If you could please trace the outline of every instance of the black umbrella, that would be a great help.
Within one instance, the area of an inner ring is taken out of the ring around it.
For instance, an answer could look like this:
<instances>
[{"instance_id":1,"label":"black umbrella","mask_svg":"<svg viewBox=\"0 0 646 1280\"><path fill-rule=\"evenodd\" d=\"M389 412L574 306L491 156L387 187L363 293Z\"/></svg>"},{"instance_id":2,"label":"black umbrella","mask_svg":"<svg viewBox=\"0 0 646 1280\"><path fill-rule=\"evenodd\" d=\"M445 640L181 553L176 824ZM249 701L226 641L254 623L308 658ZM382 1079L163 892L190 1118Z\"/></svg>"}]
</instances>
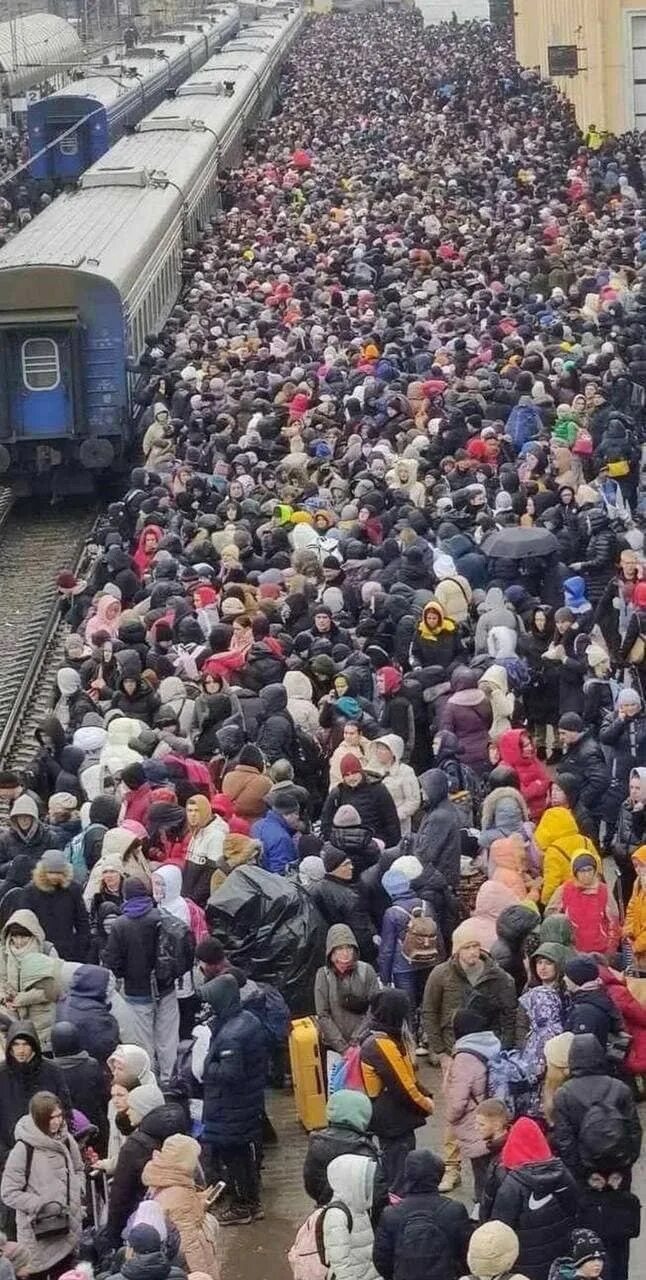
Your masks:
<instances>
[{"instance_id":1,"label":"black umbrella","mask_svg":"<svg viewBox=\"0 0 646 1280\"><path fill-rule=\"evenodd\" d=\"M489 534L483 541L482 550L488 557L510 560L541 557L559 551L559 544L556 538L549 530L537 528L509 527Z\"/></svg>"}]
</instances>

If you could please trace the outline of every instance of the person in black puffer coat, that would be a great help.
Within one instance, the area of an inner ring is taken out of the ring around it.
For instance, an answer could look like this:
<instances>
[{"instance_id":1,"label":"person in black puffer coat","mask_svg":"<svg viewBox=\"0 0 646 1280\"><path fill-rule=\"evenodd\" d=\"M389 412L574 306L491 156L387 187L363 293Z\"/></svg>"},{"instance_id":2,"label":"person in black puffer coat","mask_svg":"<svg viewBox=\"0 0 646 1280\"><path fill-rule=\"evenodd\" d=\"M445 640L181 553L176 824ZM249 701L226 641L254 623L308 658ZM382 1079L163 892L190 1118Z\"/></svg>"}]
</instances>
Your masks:
<instances>
[{"instance_id":1,"label":"person in black puffer coat","mask_svg":"<svg viewBox=\"0 0 646 1280\"><path fill-rule=\"evenodd\" d=\"M616 1006L608 994L600 979L599 966L591 956L574 956L565 966L565 986L571 994L571 1006L564 1029L572 1032L577 1036L584 1034L592 1034L605 1051L610 1034L617 1034L623 1030L623 1023Z\"/></svg>"},{"instance_id":2,"label":"person in black puffer coat","mask_svg":"<svg viewBox=\"0 0 646 1280\"><path fill-rule=\"evenodd\" d=\"M472 1227L465 1207L437 1191L446 1170L443 1161L428 1149L408 1153L404 1166L403 1195L400 1202L384 1209L376 1229L373 1256L374 1265L382 1280L454 1280L465 1271L466 1251Z\"/></svg>"},{"instance_id":3,"label":"person in black puffer coat","mask_svg":"<svg viewBox=\"0 0 646 1280\"><path fill-rule=\"evenodd\" d=\"M557 767L557 782L561 773L573 775L580 785L580 800L589 813L597 831L602 817L607 794L610 784L610 772L602 748L589 730L585 732L582 717L572 711L560 716L558 725L560 742L565 752Z\"/></svg>"},{"instance_id":4,"label":"person in black puffer coat","mask_svg":"<svg viewBox=\"0 0 646 1280\"><path fill-rule=\"evenodd\" d=\"M108 1129L107 1109L109 1098L108 1078L99 1061L82 1048L78 1029L73 1023L60 1021L52 1029L51 1038L52 1050L56 1066L62 1073L75 1106L98 1129L99 1137L97 1149L102 1156L107 1155Z\"/></svg>"},{"instance_id":5,"label":"person in black puffer coat","mask_svg":"<svg viewBox=\"0 0 646 1280\"><path fill-rule=\"evenodd\" d=\"M490 949L491 958L503 969L513 977L518 995L522 993L528 981L527 959L539 940L540 918L535 910L519 905L508 906L500 914L496 922L497 939Z\"/></svg>"},{"instance_id":6,"label":"person in black puffer coat","mask_svg":"<svg viewBox=\"0 0 646 1280\"><path fill-rule=\"evenodd\" d=\"M112 708L119 710L126 717L140 720L149 727L153 725L155 715L160 706L159 696L148 682L142 679L142 671L141 662L137 654L133 654L123 665L121 678L111 701Z\"/></svg>"},{"instance_id":7,"label":"person in black puffer coat","mask_svg":"<svg viewBox=\"0 0 646 1280\"><path fill-rule=\"evenodd\" d=\"M362 824L360 816L353 804L344 804L334 814L330 839L336 848L342 849L353 861L353 881L358 880L363 873L375 865L380 857L380 847L375 840L373 831Z\"/></svg>"},{"instance_id":8,"label":"person in black puffer coat","mask_svg":"<svg viewBox=\"0 0 646 1280\"><path fill-rule=\"evenodd\" d=\"M293 720L287 709L287 692L282 684L274 683L262 688L259 693L260 709L256 739L256 744L270 765L280 758L294 759L295 729Z\"/></svg>"},{"instance_id":9,"label":"person in black puffer coat","mask_svg":"<svg viewBox=\"0 0 646 1280\"><path fill-rule=\"evenodd\" d=\"M532 1280L548 1280L551 1266L556 1257L567 1254L572 1230L577 1220L577 1187L571 1173L560 1158L553 1157L546 1139L536 1122L523 1116L513 1123L501 1154L501 1164L507 1171L496 1193L491 1210L491 1219L505 1223L516 1232L519 1242L518 1272Z\"/></svg>"},{"instance_id":10,"label":"person in black puffer coat","mask_svg":"<svg viewBox=\"0 0 646 1280\"><path fill-rule=\"evenodd\" d=\"M107 968L92 964L78 966L72 976L67 994L57 1004L57 1020L73 1024L79 1036L80 1047L105 1064L116 1048L120 1040L119 1024L110 1010L109 987L113 977Z\"/></svg>"},{"instance_id":11,"label":"person in black puffer coat","mask_svg":"<svg viewBox=\"0 0 646 1280\"><path fill-rule=\"evenodd\" d=\"M367 1096L356 1091L341 1089L331 1096L326 1106L327 1128L310 1133L303 1171L303 1178L306 1192L319 1207L328 1204L333 1194L327 1179L327 1169L332 1160L343 1154L364 1155L377 1165L373 1196L373 1212L377 1217L388 1200L388 1190L381 1167L379 1151L375 1141L368 1133L372 1115L372 1105Z\"/></svg>"},{"instance_id":12,"label":"person in black puffer coat","mask_svg":"<svg viewBox=\"0 0 646 1280\"><path fill-rule=\"evenodd\" d=\"M114 1175L110 1188L107 1223L99 1235L99 1252L120 1247L122 1235L129 1218L146 1194L141 1178L144 1167L152 1158L154 1152L160 1150L166 1138L176 1133L187 1133L185 1108L178 1102L170 1102L154 1108L145 1115L120 1149Z\"/></svg>"},{"instance_id":13,"label":"person in black puffer coat","mask_svg":"<svg viewBox=\"0 0 646 1280\"><path fill-rule=\"evenodd\" d=\"M569 1078L557 1090L554 1096L554 1118L553 1139L555 1148L573 1176L582 1183L593 1173L609 1174L620 1171L625 1176L639 1156L641 1150L642 1128L632 1092L628 1085L610 1075L606 1053L593 1034L575 1034L569 1053ZM607 1158L589 1149L581 1137L584 1119L594 1105L600 1102L606 1115L609 1110L617 1116L621 1125L617 1150L609 1153Z\"/></svg>"},{"instance_id":14,"label":"person in black puffer coat","mask_svg":"<svg viewBox=\"0 0 646 1280\"><path fill-rule=\"evenodd\" d=\"M579 517L579 529L581 544L585 549L585 558L570 565L572 571L583 574L588 589L587 594L591 604L597 605L614 570L618 554L618 541L602 506L585 506Z\"/></svg>"},{"instance_id":15,"label":"person in black puffer coat","mask_svg":"<svg viewBox=\"0 0 646 1280\"><path fill-rule=\"evenodd\" d=\"M362 825L379 835L387 847L394 847L401 838L400 823L393 800L383 783L368 781L358 757L349 752L340 761L341 783L330 791L321 814L321 832L325 839L334 839L333 825L336 813L343 806L352 806L359 815Z\"/></svg>"}]
</instances>

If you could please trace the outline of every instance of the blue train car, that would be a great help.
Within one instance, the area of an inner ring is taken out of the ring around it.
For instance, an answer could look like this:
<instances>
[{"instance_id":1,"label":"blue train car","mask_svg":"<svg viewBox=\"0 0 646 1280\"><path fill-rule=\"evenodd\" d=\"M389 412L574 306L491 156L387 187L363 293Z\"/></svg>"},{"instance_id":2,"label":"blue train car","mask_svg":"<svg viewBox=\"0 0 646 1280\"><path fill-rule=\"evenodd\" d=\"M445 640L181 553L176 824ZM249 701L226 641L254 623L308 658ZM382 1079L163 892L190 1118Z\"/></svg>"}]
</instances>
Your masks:
<instances>
[{"instance_id":1,"label":"blue train car","mask_svg":"<svg viewBox=\"0 0 646 1280\"><path fill-rule=\"evenodd\" d=\"M152 47L138 47L127 53L119 47L104 55L100 64L89 68L86 75L47 97L30 105L27 114L30 151L33 158L29 170L33 179L69 183L74 182L122 136L160 103L168 91L177 88L186 77L198 70L223 44L237 33L240 23L238 5L230 4L213 11L202 19L182 24L156 37Z\"/></svg>"},{"instance_id":2,"label":"blue train car","mask_svg":"<svg viewBox=\"0 0 646 1280\"><path fill-rule=\"evenodd\" d=\"M131 393L146 335L160 331L181 290L183 249L195 241L218 205L220 169L239 163L246 129L272 109L277 96L281 65L304 21L302 12L279 5L273 14L270 7L181 86L172 100L161 104L80 178L78 189L59 197L0 252L0 474L19 493L81 493L94 491L102 478L121 472L131 441Z\"/></svg>"}]
</instances>

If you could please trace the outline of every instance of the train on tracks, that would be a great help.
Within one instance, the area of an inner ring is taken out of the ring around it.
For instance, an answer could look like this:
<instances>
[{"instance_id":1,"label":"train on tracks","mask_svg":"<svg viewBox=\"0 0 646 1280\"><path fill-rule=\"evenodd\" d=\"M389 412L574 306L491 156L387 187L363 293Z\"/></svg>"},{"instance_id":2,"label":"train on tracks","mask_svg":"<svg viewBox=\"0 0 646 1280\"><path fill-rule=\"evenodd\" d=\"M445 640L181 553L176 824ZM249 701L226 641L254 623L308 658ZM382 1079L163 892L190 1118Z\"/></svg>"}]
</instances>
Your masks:
<instances>
[{"instance_id":1,"label":"train on tracks","mask_svg":"<svg viewBox=\"0 0 646 1280\"><path fill-rule=\"evenodd\" d=\"M176 90L175 96L146 116L132 135L124 137L80 177L77 190L60 196L0 252L0 479L19 493L90 493L112 475L121 475L132 443L130 400L134 369L147 335L160 331L181 292L182 250L194 243L218 205L220 172L240 159L246 131L276 103L281 67L305 20L300 8L280 0L275 6L262 5L261 14Z\"/></svg>"}]
</instances>

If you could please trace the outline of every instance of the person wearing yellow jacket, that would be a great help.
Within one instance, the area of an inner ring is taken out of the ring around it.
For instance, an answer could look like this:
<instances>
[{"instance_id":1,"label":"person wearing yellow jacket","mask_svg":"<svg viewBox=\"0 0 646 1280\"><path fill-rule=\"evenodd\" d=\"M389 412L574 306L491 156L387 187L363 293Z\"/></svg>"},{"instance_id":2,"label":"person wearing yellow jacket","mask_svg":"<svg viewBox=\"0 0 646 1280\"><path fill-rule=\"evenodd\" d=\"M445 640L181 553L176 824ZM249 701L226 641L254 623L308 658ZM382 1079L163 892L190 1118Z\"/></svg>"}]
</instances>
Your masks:
<instances>
[{"instance_id":1,"label":"person wearing yellow jacket","mask_svg":"<svg viewBox=\"0 0 646 1280\"><path fill-rule=\"evenodd\" d=\"M596 854L598 853L591 839L580 832L573 812L564 806L554 806L544 812L534 832L534 839L543 856L543 881L541 893L541 902L546 906L554 894L571 876L571 859L574 854L586 851Z\"/></svg>"},{"instance_id":2,"label":"person wearing yellow jacket","mask_svg":"<svg viewBox=\"0 0 646 1280\"><path fill-rule=\"evenodd\" d=\"M632 855L632 861L637 877L626 912L623 934L631 946L634 954L637 967L641 976L646 976L646 845L640 845Z\"/></svg>"},{"instance_id":3,"label":"person wearing yellow jacket","mask_svg":"<svg viewBox=\"0 0 646 1280\"><path fill-rule=\"evenodd\" d=\"M372 998L370 1005L371 1018L370 1031L361 1042L360 1057L362 1076L366 1093L372 1102L372 1132L379 1138L385 1175L390 1190L400 1185L406 1156L415 1146L415 1129L423 1126L433 1110L432 1098L416 1079L414 1061L407 1040L406 1024L412 1014L406 993L393 989L385 989Z\"/></svg>"}]
</instances>

